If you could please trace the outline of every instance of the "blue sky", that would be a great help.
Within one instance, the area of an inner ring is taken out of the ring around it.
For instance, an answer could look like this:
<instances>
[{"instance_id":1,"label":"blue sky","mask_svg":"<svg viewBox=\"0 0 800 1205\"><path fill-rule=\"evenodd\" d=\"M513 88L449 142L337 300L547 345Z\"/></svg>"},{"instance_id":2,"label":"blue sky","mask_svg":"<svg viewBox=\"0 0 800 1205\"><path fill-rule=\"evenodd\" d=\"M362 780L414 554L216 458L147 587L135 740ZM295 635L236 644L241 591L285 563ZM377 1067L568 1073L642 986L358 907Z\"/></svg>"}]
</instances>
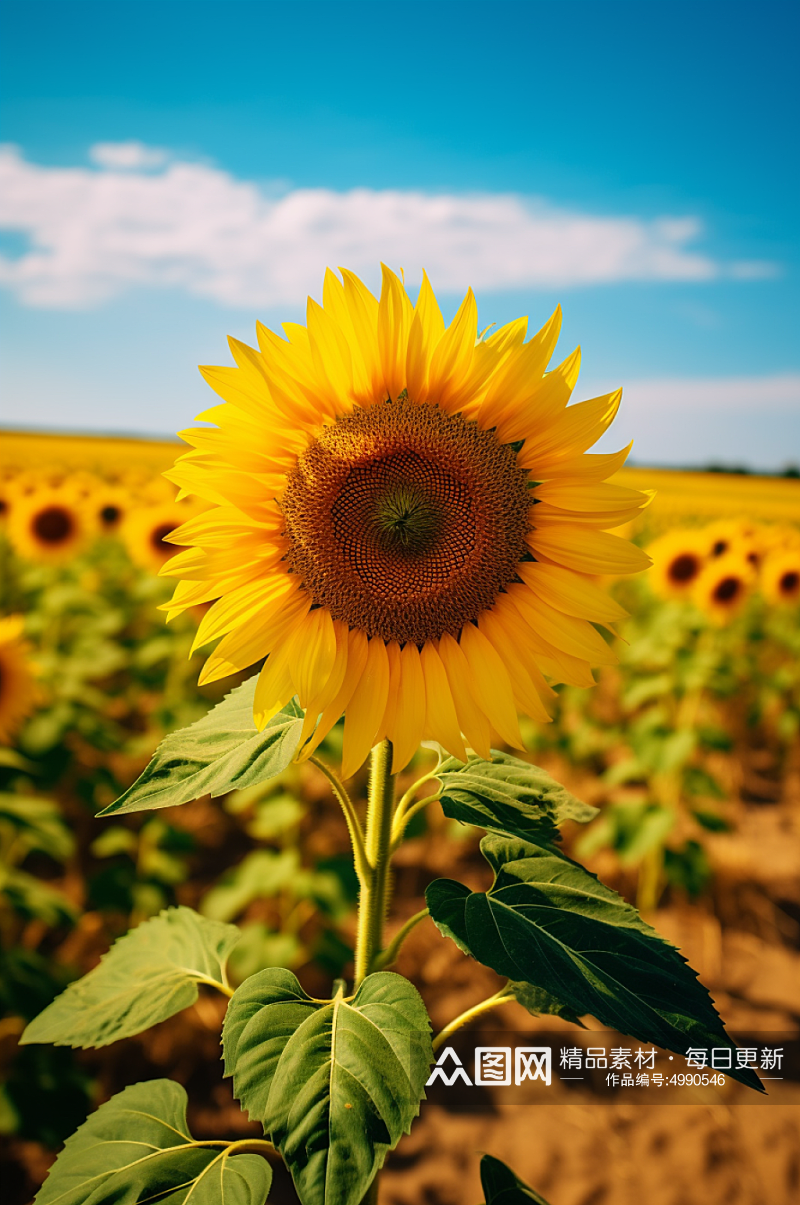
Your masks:
<instances>
[{"instance_id":1,"label":"blue sky","mask_svg":"<svg viewBox=\"0 0 800 1205\"><path fill-rule=\"evenodd\" d=\"M609 443L636 438L634 457L653 463L739 462L770 470L800 459L800 381L796 142L798 7L790 3L633 0L623 3L317 3L192 0L5 2L3 20L0 264L4 423L45 428L173 433L211 400L194 366L227 361L226 334L254 341L254 321L302 320L306 292L319 294L324 266L344 262L377 284L379 257L405 269L411 287L425 265L448 315L469 283L475 285L482 322L502 322L524 312L539 326L560 300L565 312L561 349L584 348L579 399L623 384L625 401Z\"/></svg>"}]
</instances>

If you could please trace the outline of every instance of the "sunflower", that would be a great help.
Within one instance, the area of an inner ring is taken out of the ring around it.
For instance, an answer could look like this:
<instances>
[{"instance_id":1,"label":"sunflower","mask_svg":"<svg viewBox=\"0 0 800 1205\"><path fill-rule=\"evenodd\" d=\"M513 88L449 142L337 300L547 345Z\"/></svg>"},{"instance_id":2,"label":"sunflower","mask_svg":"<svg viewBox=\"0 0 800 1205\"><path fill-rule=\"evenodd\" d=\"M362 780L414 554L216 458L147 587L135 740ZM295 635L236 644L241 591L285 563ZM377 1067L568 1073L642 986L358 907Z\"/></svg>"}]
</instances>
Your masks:
<instances>
[{"instance_id":1,"label":"sunflower","mask_svg":"<svg viewBox=\"0 0 800 1205\"><path fill-rule=\"evenodd\" d=\"M152 573L158 573L175 550L166 539L177 526L185 524L186 518L194 513L194 509L185 504L174 502L130 509L121 528L122 537L131 559L140 567Z\"/></svg>"},{"instance_id":2,"label":"sunflower","mask_svg":"<svg viewBox=\"0 0 800 1205\"><path fill-rule=\"evenodd\" d=\"M751 593L754 578L753 567L744 555L736 553L729 553L709 562L695 583L692 595L697 606L717 622L727 622L739 612Z\"/></svg>"},{"instance_id":3,"label":"sunflower","mask_svg":"<svg viewBox=\"0 0 800 1205\"><path fill-rule=\"evenodd\" d=\"M493 736L520 748L519 710L545 723L553 691L545 679L592 686L590 666L611 663L616 657L592 623L612 624L626 613L592 581L593 575L638 572L650 562L642 551L607 531L639 513L649 495L604 481L622 465L630 448L608 455L584 454L611 424L620 403L620 391L567 407L579 370L579 350L547 373L560 328L560 309L528 343L524 318L478 340L476 304L471 289L447 328L426 275L413 306L400 280L384 266L380 300L350 271L325 276L322 306L309 298L306 325L285 324L286 340L258 324L259 351L231 339L236 366L200 370L224 402L198 417L217 426L181 433L191 448L166 475L184 491L214 504L168 537L185 548L163 570L181 580L167 609L170 617L195 604L215 600L198 628L195 648L221 638L201 674L203 683L226 677L266 657L255 692L254 719L260 728L296 693L307 715L302 736L307 757L344 713L343 774L351 776L378 740L391 740L395 773L407 764L423 738L437 741L461 760L468 745L487 758Z\"/></svg>"},{"instance_id":4,"label":"sunflower","mask_svg":"<svg viewBox=\"0 0 800 1205\"><path fill-rule=\"evenodd\" d=\"M30 665L30 645L22 639L23 619L19 614L0 619L0 743L7 744L12 740L22 723L33 712L38 696L38 690Z\"/></svg>"},{"instance_id":5,"label":"sunflower","mask_svg":"<svg viewBox=\"0 0 800 1205\"><path fill-rule=\"evenodd\" d=\"M688 596L702 571L709 551L708 538L703 530L690 529L669 532L648 546L648 551L654 562L649 575L651 586L659 596L669 598L683 598Z\"/></svg>"},{"instance_id":6,"label":"sunflower","mask_svg":"<svg viewBox=\"0 0 800 1205\"><path fill-rule=\"evenodd\" d=\"M94 529L90 515L69 489L46 487L35 489L29 493L16 493L8 522L8 532L10 540L20 555L28 559L56 563L64 562L72 557L84 546Z\"/></svg>"},{"instance_id":7,"label":"sunflower","mask_svg":"<svg viewBox=\"0 0 800 1205\"><path fill-rule=\"evenodd\" d=\"M134 500L129 491L119 486L105 483L98 483L89 500L89 505L94 516L99 531L104 534L112 534L119 531L129 511L134 505Z\"/></svg>"},{"instance_id":8,"label":"sunflower","mask_svg":"<svg viewBox=\"0 0 800 1205\"><path fill-rule=\"evenodd\" d=\"M710 524L702 529L702 533L705 538L708 556L717 558L731 552L742 539L741 524L734 520L721 520Z\"/></svg>"},{"instance_id":9,"label":"sunflower","mask_svg":"<svg viewBox=\"0 0 800 1205\"><path fill-rule=\"evenodd\" d=\"M768 601L774 604L793 606L800 603L800 546L781 551L777 551L766 557L762 565L760 583L763 594Z\"/></svg>"}]
</instances>

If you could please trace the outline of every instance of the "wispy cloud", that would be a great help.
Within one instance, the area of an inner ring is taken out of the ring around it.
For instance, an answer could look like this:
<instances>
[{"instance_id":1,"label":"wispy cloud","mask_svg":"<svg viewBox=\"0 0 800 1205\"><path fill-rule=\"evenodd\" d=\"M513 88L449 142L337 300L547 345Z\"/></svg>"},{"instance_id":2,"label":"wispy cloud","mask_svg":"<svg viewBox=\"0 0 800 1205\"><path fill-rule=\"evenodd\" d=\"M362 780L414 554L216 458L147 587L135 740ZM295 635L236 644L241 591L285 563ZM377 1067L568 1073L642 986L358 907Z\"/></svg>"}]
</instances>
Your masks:
<instances>
[{"instance_id":1,"label":"wispy cloud","mask_svg":"<svg viewBox=\"0 0 800 1205\"><path fill-rule=\"evenodd\" d=\"M671 415L678 414L684 422L687 413L726 414L749 414L782 412L800 414L800 373L787 373L773 376L722 378L668 378L633 380L626 383L624 389L624 401L628 414L635 411L637 417L656 414L668 421Z\"/></svg>"},{"instance_id":2,"label":"wispy cloud","mask_svg":"<svg viewBox=\"0 0 800 1205\"><path fill-rule=\"evenodd\" d=\"M321 266L343 264L372 276L379 259L405 268L408 281L418 282L423 264L439 291L463 291L469 284L486 291L524 287L583 286L650 280L703 282L723 276L753 277L775 272L771 264L721 264L693 247L703 230L696 217L600 216L568 210L539 199L510 194L452 195L404 191L296 189L277 197L254 182L241 180L211 165L172 159L164 150L130 142L96 144L89 152L98 169L45 167L28 162L12 145L0 149L0 229L26 237L29 246L18 257L0 256L0 281L23 305L67 309L91 307L136 286L175 288L237 308L296 302L320 287Z\"/></svg>"}]
</instances>

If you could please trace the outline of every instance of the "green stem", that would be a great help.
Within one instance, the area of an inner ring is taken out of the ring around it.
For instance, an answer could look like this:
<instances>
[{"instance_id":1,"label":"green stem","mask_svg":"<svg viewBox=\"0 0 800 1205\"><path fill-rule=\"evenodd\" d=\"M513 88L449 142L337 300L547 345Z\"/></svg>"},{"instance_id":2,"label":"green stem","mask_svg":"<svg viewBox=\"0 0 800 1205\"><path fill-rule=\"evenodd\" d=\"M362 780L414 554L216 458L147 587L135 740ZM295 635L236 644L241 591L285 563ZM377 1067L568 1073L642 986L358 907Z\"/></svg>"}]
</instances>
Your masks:
<instances>
[{"instance_id":1,"label":"green stem","mask_svg":"<svg viewBox=\"0 0 800 1205\"><path fill-rule=\"evenodd\" d=\"M429 909L426 907L415 914L407 920L386 948L373 958L371 966L372 971L381 970L395 962L402 944L411 931L423 920L430 915Z\"/></svg>"},{"instance_id":2,"label":"green stem","mask_svg":"<svg viewBox=\"0 0 800 1205\"><path fill-rule=\"evenodd\" d=\"M333 771L313 754L308 760L320 770L329 782L337 799L341 806L346 819L353 849L356 872L361 882L369 876L370 866L366 848L364 834L356 811L347 791Z\"/></svg>"},{"instance_id":3,"label":"green stem","mask_svg":"<svg viewBox=\"0 0 800 1205\"><path fill-rule=\"evenodd\" d=\"M392 828L392 851L398 848L404 838L406 828L413 816L441 797L441 789L407 807L403 813L396 812Z\"/></svg>"},{"instance_id":4,"label":"green stem","mask_svg":"<svg viewBox=\"0 0 800 1205\"><path fill-rule=\"evenodd\" d=\"M514 999L513 994L507 985L494 995L482 1001L458 1016L445 1027L435 1038L431 1044L435 1053L454 1032L481 1014Z\"/></svg>"},{"instance_id":5,"label":"green stem","mask_svg":"<svg viewBox=\"0 0 800 1205\"><path fill-rule=\"evenodd\" d=\"M390 741L384 740L371 751L370 777L365 841L366 871L358 874L361 882L355 966L355 983L356 989L369 972L372 961L381 948L383 927L388 901L393 800L392 747Z\"/></svg>"}]
</instances>

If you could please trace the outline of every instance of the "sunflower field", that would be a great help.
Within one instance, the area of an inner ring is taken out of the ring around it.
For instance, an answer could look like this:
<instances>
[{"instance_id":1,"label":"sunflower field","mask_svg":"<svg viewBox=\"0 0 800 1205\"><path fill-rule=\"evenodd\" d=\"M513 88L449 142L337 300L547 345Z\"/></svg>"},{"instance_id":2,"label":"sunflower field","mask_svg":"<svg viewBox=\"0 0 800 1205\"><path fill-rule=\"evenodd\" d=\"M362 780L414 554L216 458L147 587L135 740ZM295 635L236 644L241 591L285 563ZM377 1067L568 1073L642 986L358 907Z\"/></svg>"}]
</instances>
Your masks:
<instances>
[{"instance_id":1,"label":"sunflower field","mask_svg":"<svg viewBox=\"0 0 800 1205\"><path fill-rule=\"evenodd\" d=\"M221 924L238 920L244 931L227 964L232 986L264 967L288 968L317 996L353 964L358 883L336 805L319 764L291 762L269 782L144 813L97 815L126 792L166 736L203 718L247 674L203 675L195 637L211 605L199 589L176 609L165 564L176 551L168 535L199 520L209 506L163 478L180 448L176 443L4 433L0 458L0 1056L0 1131L5 1137L3 1177L9 1203L29 1200L61 1146L94 1108L134 1080L165 1076L192 1090L191 1131L239 1140L260 1132L237 1108L219 1064L220 1000L201 989L183 1011L140 1035L87 1051L18 1042L27 1024L130 929L183 905ZM529 756L599 813L587 826L566 826L565 847L631 902L692 961L733 1031L796 1035L800 1016L800 485L795 480L623 467L612 480L620 488L655 490L648 506L616 530L652 556L652 568L626 578L597 577L624 617L613 622L615 661L595 671L596 685L562 684L557 688L552 723L520 720ZM709 1109L699 1111L689 1135L682 1109L659 1121L654 1110L634 1125L622 1104L583 1113L574 1102L540 1122L546 1139L525 1170L554 1202L623 1200L614 1168L595 1159L597 1143L632 1143L636 1199L657 1200L658 1163L644 1157L655 1141L692 1164L695 1201L789 1201L796 1130L780 1109L760 1111L746 1126L731 1114L722 1130ZM463 1115L435 1106L384 1175L387 1202L462 1202L463 1146L490 1145L515 1163L529 1121ZM435 808L409 817L408 840L396 855L395 892L409 922L424 905L425 886L438 874L474 875L480 860L472 831ZM492 986L491 973L443 948L421 924L401 953L403 973L427 985L432 1019L472 1005ZM344 726L330 723L318 751L341 758ZM296 1201L288 1175L277 1164L271 1201ZM400 791L426 770L424 747L400 772ZM758 1181L751 1197L733 1195L744 1165ZM778 1103L798 1104L797 1085L775 1084ZM720 1167L708 1155L721 1140L728 1154ZM772 1155L768 1166L754 1150L768 1138Z\"/></svg>"}]
</instances>

